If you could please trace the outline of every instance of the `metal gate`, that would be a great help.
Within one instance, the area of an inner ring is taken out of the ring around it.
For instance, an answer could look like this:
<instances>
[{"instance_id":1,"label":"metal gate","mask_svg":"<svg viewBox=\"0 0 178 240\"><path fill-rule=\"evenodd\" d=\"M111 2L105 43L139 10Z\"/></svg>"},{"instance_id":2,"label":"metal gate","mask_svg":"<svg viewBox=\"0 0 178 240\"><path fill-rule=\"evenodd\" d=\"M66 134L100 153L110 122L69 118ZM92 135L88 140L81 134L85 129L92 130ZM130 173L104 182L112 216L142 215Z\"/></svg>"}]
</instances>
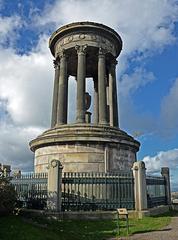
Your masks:
<instances>
[{"instance_id":1,"label":"metal gate","mask_svg":"<svg viewBox=\"0 0 178 240\"><path fill-rule=\"evenodd\" d=\"M113 210L117 208L121 208L134 209L134 181L132 171L127 172L111 173L68 173L64 172L62 180L62 211L77 211L82 210L87 211L94 210Z\"/></svg>"},{"instance_id":2,"label":"metal gate","mask_svg":"<svg viewBox=\"0 0 178 240\"><path fill-rule=\"evenodd\" d=\"M146 177L147 191L147 200L148 208L151 208L156 206L165 205L167 204L166 191L166 182L165 177L149 176Z\"/></svg>"},{"instance_id":3,"label":"metal gate","mask_svg":"<svg viewBox=\"0 0 178 240\"><path fill-rule=\"evenodd\" d=\"M18 176L14 176L11 181L12 185L13 184L17 194L18 205L16 206L21 207L36 209L42 209L46 208L47 196L47 180L48 174L46 173L31 173L27 174Z\"/></svg>"}]
</instances>

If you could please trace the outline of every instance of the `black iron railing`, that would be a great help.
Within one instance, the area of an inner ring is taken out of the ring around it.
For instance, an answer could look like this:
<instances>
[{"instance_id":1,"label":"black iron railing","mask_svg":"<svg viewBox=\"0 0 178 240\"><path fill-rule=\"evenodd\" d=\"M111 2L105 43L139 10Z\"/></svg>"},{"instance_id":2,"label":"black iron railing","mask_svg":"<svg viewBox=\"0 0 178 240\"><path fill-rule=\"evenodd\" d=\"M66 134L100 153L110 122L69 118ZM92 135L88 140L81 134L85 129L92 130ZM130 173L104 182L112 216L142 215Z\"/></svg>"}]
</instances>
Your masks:
<instances>
[{"instance_id":1,"label":"black iron railing","mask_svg":"<svg viewBox=\"0 0 178 240\"><path fill-rule=\"evenodd\" d=\"M127 172L111 173L63 173L62 184L62 210L65 211L93 210L113 210L117 208L121 208L134 209L134 183L133 176L131 171Z\"/></svg>"},{"instance_id":2,"label":"black iron railing","mask_svg":"<svg viewBox=\"0 0 178 240\"><path fill-rule=\"evenodd\" d=\"M43 209L46 207L47 199L47 177L48 177L47 173L31 173L27 174L18 176L14 176L11 181L17 193L17 205L18 207L22 207L34 209Z\"/></svg>"},{"instance_id":3,"label":"black iron railing","mask_svg":"<svg viewBox=\"0 0 178 240\"><path fill-rule=\"evenodd\" d=\"M161 177L155 176L148 176L146 177L147 191L147 200L148 208L151 208L156 206L165 205L167 204L166 191L166 181L164 177L160 176Z\"/></svg>"},{"instance_id":4,"label":"black iron railing","mask_svg":"<svg viewBox=\"0 0 178 240\"><path fill-rule=\"evenodd\" d=\"M117 208L121 208L134 209L135 205L134 194L134 180L132 171L121 171L118 173L71 173L63 172L62 179L62 211L74 211L85 210L83 211L92 210L113 210ZM32 173L13 177L11 181L14 186L17 193L19 206L22 207L37 209L45 209L47 205L48 194L47 189L47 181L48 174L44 173L36 174ZM166 182L164 177L146 176L147 192L147 197L148 207L163 205L167 204L166 191Z\"/></svg>"}]
</instances>

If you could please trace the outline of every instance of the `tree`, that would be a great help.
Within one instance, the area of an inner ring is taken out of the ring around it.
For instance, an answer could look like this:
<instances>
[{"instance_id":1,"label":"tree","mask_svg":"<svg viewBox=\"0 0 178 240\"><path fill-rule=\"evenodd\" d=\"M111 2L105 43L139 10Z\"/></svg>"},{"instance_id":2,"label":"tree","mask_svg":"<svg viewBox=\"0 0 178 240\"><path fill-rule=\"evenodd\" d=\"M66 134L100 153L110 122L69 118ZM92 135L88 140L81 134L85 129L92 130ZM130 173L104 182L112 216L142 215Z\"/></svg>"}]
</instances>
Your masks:
<instances>
[{"instance_id":1,"label":"tree","mask_svg":"<svg viewBox=\"0 0 178 240\"><path fill-rule=\"evenodd\" d=\"M0 177L0 215L5 214L11 213L13 210L14 209L17 198L17 196L15 190L13 186L10 182L10 178L8 176L8 178L1 176Z\"/></svg>"}]
</instances>

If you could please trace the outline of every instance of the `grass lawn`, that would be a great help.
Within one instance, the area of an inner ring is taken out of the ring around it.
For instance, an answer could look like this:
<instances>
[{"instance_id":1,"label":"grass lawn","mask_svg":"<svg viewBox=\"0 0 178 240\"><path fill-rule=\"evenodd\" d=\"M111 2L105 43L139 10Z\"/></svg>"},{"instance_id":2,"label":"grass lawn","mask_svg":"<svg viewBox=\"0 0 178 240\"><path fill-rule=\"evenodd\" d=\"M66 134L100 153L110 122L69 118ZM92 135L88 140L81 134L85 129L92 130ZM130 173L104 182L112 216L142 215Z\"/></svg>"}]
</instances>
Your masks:
<instances>
[{"instance_id":1,"label":"grass lawn","mask_svg":"<svg viewBox=\"0 0 178 240\"><path fill-rule=\"evenodd\" d=\"M100 240L107 239L110 237L118 236L117 227L117 222L109 220L105 221L80 221L68 220L60 221L40 219L34 219L29 222L19 216L7 216L5 217L0 217L0 240L58 240L56 239L65 240ZM171 214L167 215L163 215L158 217L146 217L141 220L129 220L130 234L157 230L169 224L171 219ZM121 236L126 235L126 229L121 225ZM122 225L126 223L123 220Z\"/></svg>"}]
</instances>

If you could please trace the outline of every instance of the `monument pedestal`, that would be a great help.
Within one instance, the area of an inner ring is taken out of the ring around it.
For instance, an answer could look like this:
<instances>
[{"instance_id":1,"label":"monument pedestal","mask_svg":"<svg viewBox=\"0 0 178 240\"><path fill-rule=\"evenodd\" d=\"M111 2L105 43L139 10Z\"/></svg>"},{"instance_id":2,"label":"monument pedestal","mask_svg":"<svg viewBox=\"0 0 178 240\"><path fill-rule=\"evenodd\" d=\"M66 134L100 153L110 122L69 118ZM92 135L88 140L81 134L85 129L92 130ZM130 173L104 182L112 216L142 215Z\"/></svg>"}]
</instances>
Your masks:
<instances>
[{"instance_id":1,"label":"monument pedestal","mask_svg":"<svg viewBox=\"0 0 178 240\"><path fill-rule=\"evenodd\" d=\"M46 172L46 168L51 161L55 159L60 161L64 168L64 172L116 172L119 170L127 170L131 168L136 159L136 153L139 149L140 144L125 132L114 127L94 125L82 124L75 124L71 125L61 125L46 131L35 139L30 142L30 147L33 152L35 152L35 173Z\"/></svg>"}]
</instances>

